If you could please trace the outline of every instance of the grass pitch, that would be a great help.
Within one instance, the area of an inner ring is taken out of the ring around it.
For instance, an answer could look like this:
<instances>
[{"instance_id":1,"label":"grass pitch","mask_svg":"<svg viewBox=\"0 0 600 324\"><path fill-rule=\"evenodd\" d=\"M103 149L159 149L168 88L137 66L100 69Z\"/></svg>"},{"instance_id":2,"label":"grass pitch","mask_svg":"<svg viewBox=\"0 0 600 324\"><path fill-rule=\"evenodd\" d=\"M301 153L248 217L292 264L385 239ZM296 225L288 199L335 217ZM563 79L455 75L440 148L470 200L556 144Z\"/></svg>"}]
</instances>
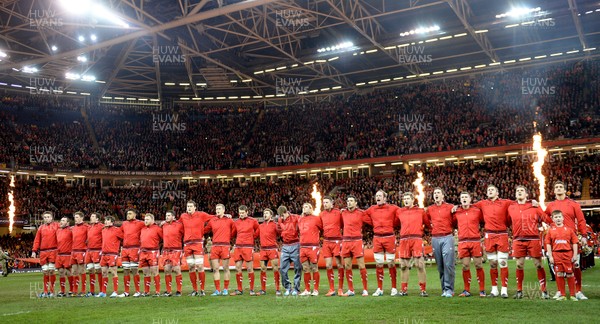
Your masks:
<instances>
[{"instance_id":1,"label":"grass pitch","mask_svg":"<svg viewBox=\"0 0 600 324\"><path fill-rule=\"evenodd\" d=\"M68 298L40 299L35 297L41 288L42 275L38 273L32 274L12 274L5 278L0 277L0 321L7 323L146 323L158 324L245 322L301 322L322 323L355 322L413 324L420 323L499 322L540 323L594 323L597 319L600 306L600 265L583 272L583 291L590 300L574 302L568 301L541 300L535 270L531 261L527 261L523 291L526 297L520 301L512 299L516 286L514 261L510 263L509 299L472 297L468 298L442 298L437 271L434 264L427 267L429 298L419 298L416 270L412 269L408 297L389 297L390 281L387 271L383 289L388 296L380 297L364 297L358 296L350 298L324 297L328 287L324 271L322 271L319 297L275 297L272 271L268 276L267 296L250 297L246 290L243 296L197 297L124 298L120 299L100 298ZM375 270L369 269L369 288L370 294L376 289ZM456 290L457 296L462 290L461 266L457 267ZM362 286L359 273L354 269L355 290L359 295ZM191 291L188 275L184 274L184 296ZM212 292L213 284L211 273L207 273L207 293ZM547 287L552 297L556 291L555 282L549 282ZM473 269L472 293L476 295L478 287ZM486 263L486 288L489 293L489 271ZM235 290L235 283L232 279L230 290ZM247 289L247 276L244 274L244 285ZM122 274L119 285L122 290ZM164 291L164 281L160 284Z\"/></svg>"}]
</instances>

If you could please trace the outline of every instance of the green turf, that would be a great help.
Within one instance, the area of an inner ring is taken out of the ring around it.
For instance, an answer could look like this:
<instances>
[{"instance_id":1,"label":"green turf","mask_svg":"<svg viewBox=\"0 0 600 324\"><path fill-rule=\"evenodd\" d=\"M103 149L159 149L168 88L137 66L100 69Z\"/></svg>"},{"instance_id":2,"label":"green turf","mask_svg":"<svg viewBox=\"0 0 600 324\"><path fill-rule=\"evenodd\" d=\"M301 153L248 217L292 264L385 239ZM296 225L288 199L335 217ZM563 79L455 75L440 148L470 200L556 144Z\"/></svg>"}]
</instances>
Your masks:
<instances>
[{"instance_id":1,"label":"green turf","mask_svg":"<svg viewBox=\"0 0 600 324\"><path fill-rule=\"evenodd\" d=\"M507 322L532 323L592 323L597 320L600 303L600 271L597 267L583 272L584 292L591 299L579 302L546 300L539 299L536 274L532 262L527 260L524 286L525 300L474 297L468 298L442 298L435 266L427 266L429 299L418 297L416 270L411 271L408 297L363 297L357 296L352 298L324 297L328 286L324 271L321 276L321 297L275 297L271 271L268 277L268 296L248 297L247 290L243 296L218 297L140 298L109 299L87 298L37 299L35 295L41 287L41 274L12 274L5 278L0 278L0 320L4 323L83 323L148 323L159 324L212 322L316 322L358 322L406 324L410 323ZM515 294L515 264L511 261L510 272L509 295ZM369 269L369 292L373 292L376 285L373 269ZM355 288L359 295L362 286L359 273L354 270ZM456 285L457 295L462 289L462 275L458 267ZM184 273L184 295L191 291L188 276ZM207 273L207 294L212 290L212 273ZM385 293L389 295L390 284L386 269ZM549 282L549 292L553 295L556 290L555 282ZM473 272L472 293L477 293L477 283ZM486 265L486 282L489 293L489 273ZM230 288L236 289L233 280Z\"/></svg>"}]
</instances>

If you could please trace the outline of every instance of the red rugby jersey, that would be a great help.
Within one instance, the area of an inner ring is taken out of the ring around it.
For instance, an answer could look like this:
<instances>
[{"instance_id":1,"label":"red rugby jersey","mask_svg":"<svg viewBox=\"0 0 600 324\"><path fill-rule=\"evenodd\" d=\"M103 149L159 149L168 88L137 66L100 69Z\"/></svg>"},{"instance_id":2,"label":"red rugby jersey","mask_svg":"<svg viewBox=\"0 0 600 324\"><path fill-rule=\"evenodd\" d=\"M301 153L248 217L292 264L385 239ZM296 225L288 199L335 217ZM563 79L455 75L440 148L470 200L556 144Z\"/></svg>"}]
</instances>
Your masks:
<instances>
[{"instance_id":1,"label":"red rugby jersey","mask_svg":"<svg viewBox=\"0 0 600 324\"><path fill-rule=\"evenodd\" d=\"M100 223L96 223L94 224L90 223L88 228L87 239L87 248L90 249L94 249L98 250L102 248L102 231L104 227L104 225Z\"/></svg>"},{"instance_id":2,"label":"red rugby jersey","mask_svg":"<svg viewBox=\"0 0 600 324\"><path fill-rule=\"evenodd\" d=\"M34 241L32 250L36 252L45 250L56 249L58 244L56 236L56 232L59 227L59 222L53 222L49 224L44 224L39 227L36 234Z\"/></svg>"},{"instance_id":3,"label":"red rugby jersey","mask_svg":"<svg viewBox=\"0 0 600 324\"><path fill-rule=\"evenodd\" d=\"M238 219L234 222L236 229L236 240L235 244L242 246L254 246L254 241L259 235L259 225L258 221L254 218L250 217L246 217L243 219Z\"/></svg>"},{"instance_id":4,"label":"red rugby jersey","mask_svg":"<svg viewBox=\"0 0 600 324\"><path fill-rule=\"evenodd\" d=\"M127 220L122 222L121 228L123 232L123 248L136 247L140 247L141 243L140 238L141 229L145 227L144 221L136 219L132 220Z\"/></svg>"},{"instance_id":5,"label":"red rugby jersey","mask_svg":"<svg viewBox=\"0 0 600 324\"><path fill-rule=\"evenodd\" d=\"M464 209L460 206L457 210L453 215L453 223L457 225L458 231L458 235L459 241L464 240L481 240L481 234L480 229L481 225L484 221L483 215L480 209L476 207L471 206L470 208Z\"/></svg>"},{"instance_id":6,"label":"red rugby jersey","mask_svg":"<svg viewBox=\"0 0 600 324\"><path fill-rule=\"evenodd\" d=\"M160 246L160 243L163 237L163 231L161 227L155 224L151 224L150 226L144 226L141 231L140 235L141 247L142 249L153 250L158 250Z\"/></svg>"},{"instance_id":7,"label":"red rugby jersey","mask_svg":"<svg viewBox=\"0 0 600 324\"><path fill-rule=\"evenodd\" d=\"M205 228L205 223L216 217L203 212L197 211L192 214L185 213L181 214L179 221L183 224L184 230L184 242L190 242L195 241L199 242L202 241L205 233L208 232Z\"/></svg>"},{"instance_id":8,"label":"red rugby jersey","mask_svg":"<svg viewBox=\"0 0 600 324\"><path fill-rule=\"evenodd\" d=\"M233 220L227 217L223 216L224 217L216 217L210 220L207 225L205 229L207 232L212 230L213 236L212 241L213 245L225 245L229 246L232 238L236 236L236 227Z\"/></svg>"},{"instance_id":9,"label":"red rugby jersey","mask_svg":"<svg viewBox=\"0 0 600 324\"><path fill-rule=\"evenodd\" d=\"M502 232L506 231L509 224L508 212L508 208L513 201L512 200L502 199L499 198L493 201L489 199L479 201L472 206L479 208L482 211L485 223L484 227L486 231L493 232Z\"/></svg>"},{"instance_id":10,"label":"red rugby jersey","mask_svg":"<svg viewBox=\"0 0 600 324\"><path fill-rule=\"evenodd\" d=\"M120 251L120 246L124 236L121 228L113 226L105 226L102 230L102 254L118 254Z\"/></svg>"},{"instance_id":11,"label":"red rugby jersey","mask_svg":"<svg viewBox=\"0 0 600 324\"><path fill-rule=\"evenodd\" d=\"M58 253L61 254L71 254L72 250L73 242L73 235L72 231L70 227L61 228L59 227L56 232L56 235L58 243Z\"/></svg>"},{"instance_id":12,"label":"red rugby jersey","mask_svg":"<svg viewBox=\"0 0 600 324\"><path fill-rule=\"evenodd\" d=\"M342 218L343 232L343 240L355 240L362 239L362 229L364 224L369 224L370 220L369 218L363 210L356 208L352 211L346 209L342 209L341 214Z\"/></svg>"},{"instance_id":13,"label":"red rugby jersey","mask_svg":"<svg viewBox=\"0 0 600 324\"><path fill-rule=\"evenodd\" d=\"M285 220L283 217L279 218L278 226L280 234L285 245L286 244L291 244L299 242L299 238L298 221L300 216L294 214L290 214Z\"/></svg>"},{"instance_id":14,"label":"red rugby jersey","mask_svg":"<svg viewBox=\"0 0 600 324\"><path fill-rule=\"evenodd\" d=\"M173 222L165 222L162 227L163 235L163 248L168 249L181 250L183 246L182 244L184 235L184 231L183 224L174 220Z\"/></svg>"},{"instance_id":15,"label":"red rugby jersey","mask_svg":"<svg viewBox=\"0 0 600 324\"><path fill-rule=\"evenodd\" d=\"M548 216L544 213L540 207L533 207L530 201L523 204L516 202L512 203L508 209L509 219L511 224L513 239L518 240L536 240L540 239L540 235L539 228L544 221L549 224L553 223Z\"/></svg>"},{"instance_id":16,"label":"red rugby jersey","mask_svg":"<svg viewBox=\"0 0 600 324\"><path fill-rule=\"evenodd\" d=\"M563 219L564 226L573 229L577 230L579 234L585 234L587 232L586 227L586 221L580 206L576 201L567 198L562 200L556 200L548 203L545 211L546 214L551 217L552 211L557 210L562 211L564 220Z\"/></svg>"},{"instance_id":17,"label":"red rugby jersey","mask_svg":"<svg viewBox=\"0 0 600 324\"><path fill-rule=\"evenodd\" d=\"M399 208L398 206L390 204L385 204L380 206L378 205L374 205L370 207L365 211L366 215L370 218L370 223L373 227L374 234L379 235L393 235L395 228L397 228L399 224L396 215L396 213Z\"/></svg>"},{"instance_id":18,"label":"red rugby jersey","mask_svg":"<svg viewBox=\"0 0 600 324\"><path fill-rule=\"evenodd\" d=\"M260 244L261 248L277 248L277 241L278 233L277 224L272 220L266 221L259 225Z\"/></svg>"},{"instance_id":19,"label":"red rugby jersey","mask_svg":"<svg viewBox=\"0 0 600 324\"><path fill-rule=\"evenodd\" d=\"M549 229L545 237L545 243L551 245L553 251L559 252L562 251L573 251L573 244L578 244L578 239L573 229L570 228L563 225L564 226L558 227L554 226Z\"/></svg>"},{"instance_id":20,"label":"red rugby jersey","mask_svg":"<svg viewBox=\"0 0 600 324\"><path fill-rule=\"evenodd\" d=\"M87 244L86 244L89 226L89 225L85 223L80 223L82 224L76 224L71 227L73 236L73 243L72 247L73 251L79 251L84 252L87 248Z\"/></svg>"},{"instance_id":21,"label":"red rugby jersey","mask_svg":"<svg viewBox=\"0 0 600 324\"><path fill-rule=\"evenodd\" d=\"M431 222L432 231L431 232L432 236L443 236L451 234L453 231L452 216L452 212L451 212L454 207L454 205L443 202L440 205L434 204L427 208L427 214Z\"/></svg>"},{"instance_id":22,"label":"red rugby jersey","mask_svg":"<svg viewBox=\"0 0 600 324\"><path fill-rule=\"evenodd\" d=\"M323 228L322 221L320 217L313 215L303 215L298 221L298 225L300 236L300 242L301 246L320 246L320 234Z\"/></svg>"},{"instance_id":23,"label":"red rugby jersey","mask_svg":"<svg viewBox=\"0 0 600 324\"><path fill-rule=\"evenodd\" d=\"M400 238L422 237L423 233L424 227L430 228L431 224L427 215L423 208L412 206L414 207L407 207L399 208L396 213L400 226Z\"/></svg>"},{"instance_id":24,"label":"red rugby jersey","mask_svg":"<svg viewBox=\"0 0 600 324\"><path fill-rule=\"evenodd\" d=\"M340 210L336 208L334 208L328 211L326 210L321 211L320 215L319 215L322 221L323 229L323 233L324 239L329 240L341 240L342 236L341 230L342 226L342 218Z\"/></svg>"}]
</instances>

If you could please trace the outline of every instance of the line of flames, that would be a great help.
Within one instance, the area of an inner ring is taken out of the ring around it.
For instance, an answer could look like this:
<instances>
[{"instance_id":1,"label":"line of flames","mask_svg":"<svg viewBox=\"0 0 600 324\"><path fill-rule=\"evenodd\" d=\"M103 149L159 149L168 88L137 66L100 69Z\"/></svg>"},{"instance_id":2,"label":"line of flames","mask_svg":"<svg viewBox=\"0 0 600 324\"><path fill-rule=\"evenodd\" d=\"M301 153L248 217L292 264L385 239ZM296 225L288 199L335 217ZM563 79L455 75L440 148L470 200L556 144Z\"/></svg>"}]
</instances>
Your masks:
<instances>
[{"instance_id":1,"label":"line of flames","mask_svg":"<svg viewBox=\"0 0 600 324\"><path fill-rule=\"evenodd\" d=\"M322 195L317 189L317 184L316 182L313 186L313 191L311 192L311 196L315 201L315 207L313 213L313 214L318 216L319 215L321 211L322 199Z\"/></svg>"},{"instance_id":2,"label":"line of flames","mask_svg":"<svg viewBox=\"0 0 600 324\"><path fill-rule=\"evenodd\" d=\"M532 163L533 171L536 180L537 180L539 188L539 202L540 206L544 211L546 208L545 202L546 198L545 188L546 179L542 172L542 168L544 164L548 151L542 147L542 137L539 133L533 136L533 149L536 153L537 158L535 162Z\"/></svg>"},{"instance_id":3,"label":"line of flames","mask_svg":"<svg viewBox=\"0 0 600 324\"><path fill-rule=\"evenodd\" d=\"M10 203L9 210L8 209L9 221L9 233L12 233L14 222L14 221L16 210L13 191L14 190L10 189L8 193L8 199ZM15 183L14 174L9 177L11 178L9 186L9 188L14 188L15 187Z\"/></svg>"},{"instance_id":4,"label":"line of flames","mask_svg":"<svg viewBox=\"0 0 600 324\"><path fill-rule=\"evenodd\" d=\"M418 204L420 208L424 208L424 204L425 196L423 182L424 178L423 177L423 172L418 172L417 174L417 178L413 183L417 191L417 195L416 198L418 202Z\"/></svg>"}]
</instances>

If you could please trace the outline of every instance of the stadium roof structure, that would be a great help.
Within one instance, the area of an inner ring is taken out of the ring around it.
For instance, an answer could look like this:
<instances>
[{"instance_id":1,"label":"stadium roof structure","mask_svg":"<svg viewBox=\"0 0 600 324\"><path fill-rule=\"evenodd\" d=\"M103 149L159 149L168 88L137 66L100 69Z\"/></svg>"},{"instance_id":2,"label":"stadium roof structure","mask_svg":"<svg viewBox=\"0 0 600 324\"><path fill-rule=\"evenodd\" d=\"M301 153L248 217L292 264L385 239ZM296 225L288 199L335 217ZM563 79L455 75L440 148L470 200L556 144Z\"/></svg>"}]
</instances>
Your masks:
<instances>
[{"instance_id":1,"label":"stadium roof structure","mask_svg":"<svg viewBox=\"0 0 600 324\"><path fill-rule=\"evenodd\" d=\"M508 1L469 0L140 0L5 0L0 3L0 85L23 84L56 82L64 92L91 94L93 98L142 100L200 100L287 99L289 103L318 100L318 95L330 95L398 84L506 68L597 56L600 39L600 1L566 0L530 0Z\"/></svg>"}]
</instances>

